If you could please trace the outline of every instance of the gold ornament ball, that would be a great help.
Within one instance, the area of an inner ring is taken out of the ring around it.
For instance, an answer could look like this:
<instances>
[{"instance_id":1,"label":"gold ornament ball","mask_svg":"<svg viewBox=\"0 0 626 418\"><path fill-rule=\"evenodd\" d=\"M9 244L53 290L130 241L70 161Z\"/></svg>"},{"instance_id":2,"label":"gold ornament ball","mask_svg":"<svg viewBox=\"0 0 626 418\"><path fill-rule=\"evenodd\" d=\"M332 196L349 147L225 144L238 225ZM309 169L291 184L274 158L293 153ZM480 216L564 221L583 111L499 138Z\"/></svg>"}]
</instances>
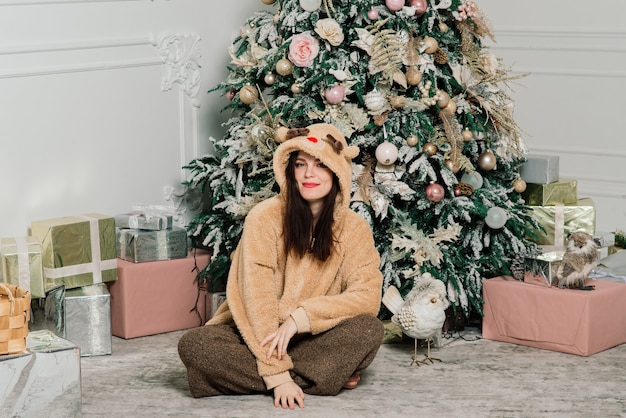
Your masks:
<instances>
[{"instance_id":1,"label":"gold ornament ball","mask_svg":"<svg viewBox=\"0 0 626 418\"><path fill-rule=\"evenodd\" d=\"M449 26L445 23L444 22L440 22L438 25L439 29L441 32L445 32L449 30Z\"/></svg>"},{"instance_id":2,"label":"gold ornament ball","mask_svg":"<svg viewBox=\"0 0 626 418\"><path fill-rule=\"evenodd\" d=\"M437 151L437 146L434 144L430 142L427 142L423 147L423 152L427 153L429 156L433 156Z\"/></svg>"},{"instance_id":3,"label":"gold ornament ball","mask_svg":"<svg viewBox=\"0 0 626 418\"><path fill-rule=\"evenodd\" d=\"M471 130L467 128L465 128L462 133L462 137L464 141L471 141L473 138L473 134Z\"/></svg>"},{"instance_id":4,"label":"gold ornament ball","mask_svg":"<svg viewBox=\"0 0 626 418\"><path fill-rule=\"evenodd\" d=\"M239 95L241 102L248 105L252 104L257 101L259 96L257 90L254 86L248 85L245 86L240 89L239 94Z\"/></svg>"},{"instance_id":5,"label":"gold ornament ball","mask_svg":"<svg viewBox=\"0 0 626 418\"><path fill-rule=\"evenodd\" d=\"M453 173L456 174L460 170L460 166L458 162L448 159L444 163L449 170Z\"/></svg>"},{"instance_id":6,"label":"gold ornament ball","mask_svg":"<svg viewBox=\"0 0 626 418\"><path fill-rule=\"evenodd\" d=\"M271 73L267 73L264 78L264 82L268 85L272 85L274 84L276 80L276 76L273 73L269 72Z\"/></svg>"},{"instance_id":7,"label":"gold ornament ball","mask_svg":"<svg viewBox=\"0 0 626 418\"><path fill-rule=\"evenodd\" d=\"M513 183L513 187L514 191L518 193L522 193L526 190L527 186L526 182L522 179L521 178L517 178Z\"/></svg>"},{"instance_id":8,"label":"gold ornament ball","mask_svg":"<svg viewBox=\"0 0 626 418\"><path fill-rule=\"evenodd\" d=\"M276 1L274 0L261 0L263 4L270 5L271 5Z\"/></svg>"},{"instance_id":9,"label":"gold ornament ball","mask_svg":"<svg viewBox=\"0 0 626 418\"><path fill-rule=\"evenodd\" d=\"M437 40L434 38L426 36L427 37L424 37L423 41L425 48L424 52L429 54L433 54L439 48Z\"/></svg>"},{"instance_id":10,"label":"gold ornament ball","mask_svg":"<svg viewBox=\"0 0 626 418\"><path fill-rule=\"evenodd\" d=\"M440 97L437 101L437 105L438 105L440 109L444 109L448 105L450 101L450 97L448 93L442 90L438 90L438 93Z\"/></svg>"},{"instance_id":11,"label":"gold ornament ball","mask_svg":"<svg viewBox=\"0 0 626 418\"><path fill-rule=\"evenodd\" d=\"M486 151L480 155L477 162L479 167L484 170L487 171L494 169L496 165L496 156L490 151Z\"/></svg>"},{"instance_id":12,"label":"gold ornament ball","mask_svg":"<svg viewBox=\"0 0 626 418\"><path fill-rule=\"evenodd\" d=\"M405 76L408 84L413 86L417 85L421 82L422 78L422 74L417 67L409 67L406 72Z\"/></svg>"},{"instance_id":13,"label":"gold ornament ball","mask_svg":"<svg viewBox=\"0 0 626 418\"><path fill-rule=\"evenodd\" d=\"M418 137L415 135L411 135L406 138L406 142L409 146L413 147L417 145L419 140L418 141Z\"/></svg>"},{"instance_id":14,"label":"gold ornament ball","mask_svg":"<svg viewBox=\"0 0 626 418\"><path fill-rule=\"evenodd\" d=\"M442 112L448 115L454 115L457 109L456 101L455 103L453 100L449 100L448 104L442 110Z\"/></svg>"},{"instance_id":15,"label":"gold ornament ball","mask_svg":"<svg viewBox=\"0 0 626 418\"><path fill-rule=\"evenodd\" d=\"M284 76L290 75L292 73L293 69L293 64L288 59L284 58L281 58L276 64L276 71L279 75Z\"/></svg>"},{"instance_id":16,"label":"gold ornament ball","mask_svg":"<svg viewBox=\"0 0 626 418\"><path fill-rule=\"evenodd\" d=\"M297 94L301 94L302 92L302 87L297 83L295 83L291 85L291 89L292 93Z\"/></svg>"}]
</instances>

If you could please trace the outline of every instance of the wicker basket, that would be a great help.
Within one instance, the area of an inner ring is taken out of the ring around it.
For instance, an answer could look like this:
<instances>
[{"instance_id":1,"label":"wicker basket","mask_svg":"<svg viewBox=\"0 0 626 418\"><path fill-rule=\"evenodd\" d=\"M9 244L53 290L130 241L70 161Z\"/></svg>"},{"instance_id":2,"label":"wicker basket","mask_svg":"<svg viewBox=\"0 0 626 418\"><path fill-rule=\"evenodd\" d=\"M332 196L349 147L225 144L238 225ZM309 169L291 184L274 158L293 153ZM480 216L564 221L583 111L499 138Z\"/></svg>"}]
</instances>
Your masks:
<instances>
[{"instance_id":1,"label":"wicker basket","mask_svg":"<svg viewBox=\"0 0 626 418\"><path fill-rule=\"evenodd\" d=\"M18 354L23 353L26 349L26 337L28 333L28 323L30 318L31 298L30 292L15 285L4 283L0 283L0 355Z\"/></svg>"}]
</instances>

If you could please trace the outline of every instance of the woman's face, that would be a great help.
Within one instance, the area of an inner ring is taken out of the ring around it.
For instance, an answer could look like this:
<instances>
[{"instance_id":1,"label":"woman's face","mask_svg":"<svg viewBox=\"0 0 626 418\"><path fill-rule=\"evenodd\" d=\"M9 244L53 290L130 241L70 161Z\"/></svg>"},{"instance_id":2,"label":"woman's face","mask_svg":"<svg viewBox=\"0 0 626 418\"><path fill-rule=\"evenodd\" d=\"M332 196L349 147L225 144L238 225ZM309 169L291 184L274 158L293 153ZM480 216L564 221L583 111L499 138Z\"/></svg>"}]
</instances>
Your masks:
<instances>
[{"instance_id":1,"label":"woman's face","mask_svg":"<svg viewBox=\"0 0 626 418\"><path fill-rule=\"evenodd\" d=\"M310 204L318 204L322 202L325 197L329 194L333 184L333 173L319 160L305 152L299 150L295 166L295 179L298 185L298 189L302 197Z\"/></svg>"}]
</instances>

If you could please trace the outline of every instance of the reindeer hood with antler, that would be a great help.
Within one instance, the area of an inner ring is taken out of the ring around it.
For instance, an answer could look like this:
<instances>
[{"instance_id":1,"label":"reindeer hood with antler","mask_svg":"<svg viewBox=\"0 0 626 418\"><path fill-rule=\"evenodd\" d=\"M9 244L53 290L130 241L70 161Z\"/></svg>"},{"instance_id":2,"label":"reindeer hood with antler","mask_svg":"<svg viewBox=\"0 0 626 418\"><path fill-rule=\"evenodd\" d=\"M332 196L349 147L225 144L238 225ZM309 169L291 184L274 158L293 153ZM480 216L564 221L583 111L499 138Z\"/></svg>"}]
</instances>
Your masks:
<instances>
[{"instance_id":1,"label":"reindeer hood with antler","mask_svg":"<svg viewBox=\"0 0 626 418\"><path fill-rule=\"evenodd\" d=\"M338 178L341 192L337 200L337 208L347 208L350 202L352 175L352 167L351 160L358 155L359 149L355 146L348 146L346 139L334 125L319 123L307 127L290 129L283 127L278 128L275 132L275 140L281 143L274 153L273 168L277 182L282 192L286 190L286 169L290 154L295 151L303 151L318 159L330 169Z\"/></svg>"}]
</instances>

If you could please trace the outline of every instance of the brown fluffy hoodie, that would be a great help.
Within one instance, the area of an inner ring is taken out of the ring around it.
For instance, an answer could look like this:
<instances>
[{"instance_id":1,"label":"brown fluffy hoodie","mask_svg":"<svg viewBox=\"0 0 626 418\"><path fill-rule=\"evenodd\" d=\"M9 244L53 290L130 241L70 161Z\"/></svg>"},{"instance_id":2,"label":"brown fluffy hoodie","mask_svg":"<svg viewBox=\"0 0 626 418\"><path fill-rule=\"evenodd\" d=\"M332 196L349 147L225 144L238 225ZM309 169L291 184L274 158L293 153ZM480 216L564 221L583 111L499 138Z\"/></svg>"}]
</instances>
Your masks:
<instances>
[{"instance_id":1,"label":"brown fluffy hoodie","mask_svg":"<svg viewBox=\"0 0 626 418\"><path fill-rule=\"evenodd\" d=\"M264 378L268 390L290 380L289 370L293 367L289 356L266 358L266 347L261 347L260 342L279 327L290 315L294 320L300 333L320 333L330 329L343 320L362 314L377 315L381 301L382 274L379 269L380 260L369 225L364 219L349 209L351 181L352 177L351 159L358 155L358 148L347 144L343 136L333 125L316 124L303 129L278 128L275 139L282 143L276 150L273 161L274 172L281 191L278 195L258 204L247 214L241 239L233 256L227 283L227 299L207 324L235 324L257 361L259 375ZM308 254L301 258L286 252L282 232L286 198L286 168L290 153L301 150L317 158L337 175L341 190L336 201L333 223L334 248L329 258L323 262Z\"/></svg>"}]
</instances>

